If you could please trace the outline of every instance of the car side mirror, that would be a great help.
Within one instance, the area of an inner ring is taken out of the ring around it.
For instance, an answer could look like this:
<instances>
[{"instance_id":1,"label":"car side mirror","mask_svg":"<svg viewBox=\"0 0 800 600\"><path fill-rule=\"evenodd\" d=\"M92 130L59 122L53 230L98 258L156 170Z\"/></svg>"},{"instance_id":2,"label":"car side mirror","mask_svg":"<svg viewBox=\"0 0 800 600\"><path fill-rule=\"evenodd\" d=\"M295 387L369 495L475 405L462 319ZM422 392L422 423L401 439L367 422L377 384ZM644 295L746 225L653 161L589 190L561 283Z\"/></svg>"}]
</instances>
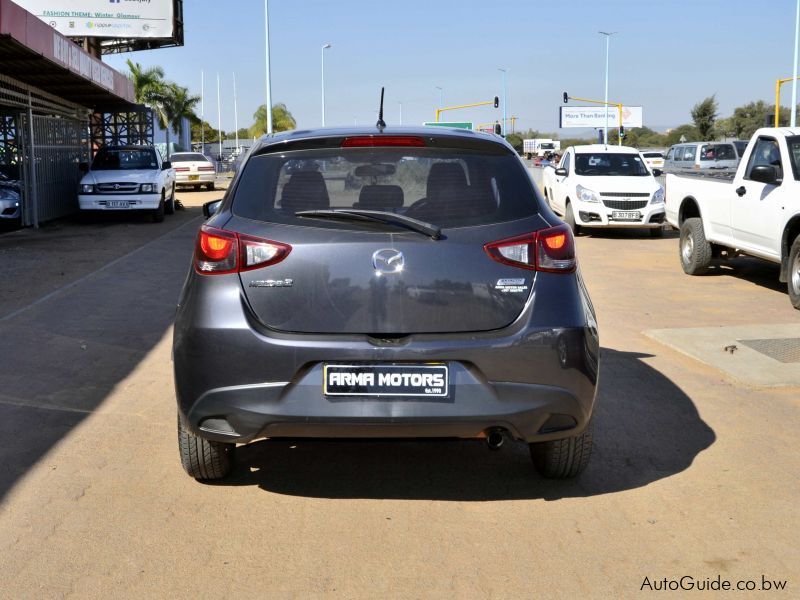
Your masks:
<instances>
[{"instance_id":1,"label":"car side mirror","mask_svg":"<svg viewBox=\"0 0 800 600\"><path fill-rule=\"evenodd\" d=\"M78 166L80 172L84 173L84 174L89 172L89 163L87 162L80 162Z\"/></svg>"},{"instance_id":2,"label":"car side mirror","mask_svg":"<svg viewBox=\"0 0 800 600\"><path fill-rule=\"evenodd\" d=\"M171 161L164 161L162 164L162 170L167 170L172 168L172 164Z\"/></svg>"},{"instance_id":3,"label":"car side mirror","mask_svg":"<svg viewBox=\"0 0 800 600\"><path fill-rule=\"evenodd\" d=\"M770 185L774 185L778 182L777 171L773 165L757 165L752 168L748 179Z\"/></svg>"},{"instance_id":4,"label":"car side mirror","mask_svg":"<svg viewBox=\"0 0 800 600\"><path fill-rule=\"evenodd\" d=\"M221 199L204 203L202 207L203 213L206 219L210 218L219 211L220 208L223 201Z\"/></svg>"},{"instance_id":5,"label":"car side mirror","mask_svg":"<svg viewBox=\"0 0 800 600\"><path fill-rule=\"evenodd\" d=\"M569 174L568 173L567 169L563 168L556 168L555 171L555 175L560 176L566 176Z\"/></svg>"},{"instance_id":6,"label":"car side mirror","mask_svg":"<svg viewBox=\"0 0 800 600\"><path fill-rule=\"evenodd\" d=\"M663 171L660 169L654 169L653 168L652 173L654 177L659 177L663 175Z\"/></svg>"}]
</instances>

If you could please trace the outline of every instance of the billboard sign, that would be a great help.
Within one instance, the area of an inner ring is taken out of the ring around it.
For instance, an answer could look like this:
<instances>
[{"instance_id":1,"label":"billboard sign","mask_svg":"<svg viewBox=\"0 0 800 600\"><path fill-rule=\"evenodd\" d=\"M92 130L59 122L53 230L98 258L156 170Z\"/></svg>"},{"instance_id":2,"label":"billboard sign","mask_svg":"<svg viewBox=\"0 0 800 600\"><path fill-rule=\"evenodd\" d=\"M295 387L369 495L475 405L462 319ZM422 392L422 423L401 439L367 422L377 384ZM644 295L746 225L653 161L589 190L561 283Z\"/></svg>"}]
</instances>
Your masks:
<instances>
[{"instance_id":1,"label":"billboard sign","mask_svg":"<svg viewBox=\"0 0 800 600\"><path fill-rule=\"evenodd\" d=\"M133 39L142 38L169 38L173 37L174 19L173 0L14 0L23 8L48 24L62 34L69 37L91 37Z\"/></svg>"},{"instance_id":2,"label":"billboard sign","mask_svg":"<svg viewBox=\"0 0 800 600\"><path fill-rule=\"evenodd\" d=\"M604 128L606 124L606 111L608 111L608 127L618 128L619 121L618 110L616 106L605 107L601 106L595 107L560 106L559 128ZM642 127L642 106L622 106L623 127Z\"/></svg>"}]
</instances>

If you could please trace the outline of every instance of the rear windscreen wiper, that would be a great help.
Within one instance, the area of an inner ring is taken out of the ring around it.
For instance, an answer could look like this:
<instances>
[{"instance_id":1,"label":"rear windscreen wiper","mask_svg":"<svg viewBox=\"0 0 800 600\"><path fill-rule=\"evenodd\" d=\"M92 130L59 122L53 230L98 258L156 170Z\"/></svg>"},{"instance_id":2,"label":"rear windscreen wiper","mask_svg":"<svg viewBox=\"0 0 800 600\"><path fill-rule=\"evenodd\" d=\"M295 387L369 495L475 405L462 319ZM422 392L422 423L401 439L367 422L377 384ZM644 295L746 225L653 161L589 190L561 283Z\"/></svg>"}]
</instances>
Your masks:
<instances>
[{"instance_id":1,"label":"rear windscreen wiper","mask_svg":"<svg viewBox=\"0 0 800 600\"><path fill-rule=\"evenodd\" d=\"M383 211L354 209L324 209L322 210L307 210L295 212L295 216L299 217L329 219L356 220L379 222L400 226L423 234L435 240L441 239L441 229L433 224L395 213Z\"/></svg>"}]
</instances>

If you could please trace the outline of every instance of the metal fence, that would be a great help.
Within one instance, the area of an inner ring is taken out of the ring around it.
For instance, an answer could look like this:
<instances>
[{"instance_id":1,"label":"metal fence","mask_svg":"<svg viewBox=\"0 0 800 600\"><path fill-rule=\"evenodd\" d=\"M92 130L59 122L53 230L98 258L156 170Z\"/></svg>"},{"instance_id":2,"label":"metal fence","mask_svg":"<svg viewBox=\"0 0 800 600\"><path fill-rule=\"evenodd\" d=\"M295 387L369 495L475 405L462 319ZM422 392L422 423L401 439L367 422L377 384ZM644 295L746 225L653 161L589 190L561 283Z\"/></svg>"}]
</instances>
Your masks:
<instances>
[{"instance_id":1,"label":"metal fence","mask_svg":"<svg viewBox=\"0 0 800 600\"><path fill-rule=\"evenodd\" d=\"M22 134L23 161L22 178L24 182L25 197L31 200L24 204L23 218L25 224L34 224L72 214L78 210L77 193L81 175L78 164L88 160L88 122L64 118L33 115L31 124L29 115L22 115Z\"/></svg>"}]
</instances>

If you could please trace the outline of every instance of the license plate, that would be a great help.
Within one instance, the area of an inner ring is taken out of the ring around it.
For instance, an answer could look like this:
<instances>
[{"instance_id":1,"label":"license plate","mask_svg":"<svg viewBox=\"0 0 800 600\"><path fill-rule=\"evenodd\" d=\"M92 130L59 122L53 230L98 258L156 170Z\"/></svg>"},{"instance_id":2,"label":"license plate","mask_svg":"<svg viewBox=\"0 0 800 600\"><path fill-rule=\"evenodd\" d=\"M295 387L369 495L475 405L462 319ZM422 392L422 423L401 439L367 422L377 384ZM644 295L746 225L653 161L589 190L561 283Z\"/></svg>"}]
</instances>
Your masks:
<instances>
[{"instance_id":1,"label":"license plate","mask_svg":"<svg viewBox=\"0 0 800 600\"><path fill-rule=\"evenodd\" d=\"M188 178L189 181L194 181L199 180L199 175L189 175Z\"/></svg>"},{"instance_id":2,"label":"license plate","mask_svg":"<svg viewBox=\"0 0 800 600\"><path fill-rule=\"evenodd\" d=\"M110 208L126 209L129 208L129 201L116 200L118 201L107 201L107 207Z\"/></svg>"},{"instance_id":3,"label":"license plate","mask_svg":"<svg viewBox=\"0 0 800 600\"><path fill-rule=\"evenodd\" d=\"M414 397L446 398L448 394L449 377L448 366L444 364L416 365L356 365L324 364L323 369L323 387L325 396L388 397Z\"/></svg>"},{"instance_id":4,"label":"license plate","mask_svg":"<svg viewBox=\"0 0 800 600\"><path fill-rule=\"evenodd\" d=\"M642 217L640 212L636 211L612 211L612 219L620 221L639 221Z\"/></svg>"}]
</instances>

